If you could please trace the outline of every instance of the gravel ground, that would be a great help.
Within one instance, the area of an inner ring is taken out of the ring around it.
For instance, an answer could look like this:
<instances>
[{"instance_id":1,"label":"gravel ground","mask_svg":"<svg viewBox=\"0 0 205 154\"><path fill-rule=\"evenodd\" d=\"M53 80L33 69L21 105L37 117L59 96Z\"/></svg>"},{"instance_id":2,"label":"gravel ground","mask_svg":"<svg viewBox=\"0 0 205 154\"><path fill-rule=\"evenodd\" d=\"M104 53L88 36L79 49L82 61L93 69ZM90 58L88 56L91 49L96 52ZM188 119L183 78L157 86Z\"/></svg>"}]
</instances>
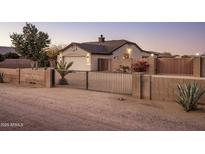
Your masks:
<instances>
[{"instance_id":1,"label":"gravel ground","mask_svg":"<svg viewBox=\"0 0 205 154\"><path fill-rule=\"evenodd\" d=\"M184 112L180 106L174 102L168 102L146 101L138 100L130 96L115 94L91 91L58 87L49 89L43 88L39 88L19 87L8 84L0 84L0 130L100 130L175 130L205 130L205 110L203 106L200 107L200 110L188 113ZM123 102L118 99L121 97L125 99Z\"/></svg>"}]
</instances>

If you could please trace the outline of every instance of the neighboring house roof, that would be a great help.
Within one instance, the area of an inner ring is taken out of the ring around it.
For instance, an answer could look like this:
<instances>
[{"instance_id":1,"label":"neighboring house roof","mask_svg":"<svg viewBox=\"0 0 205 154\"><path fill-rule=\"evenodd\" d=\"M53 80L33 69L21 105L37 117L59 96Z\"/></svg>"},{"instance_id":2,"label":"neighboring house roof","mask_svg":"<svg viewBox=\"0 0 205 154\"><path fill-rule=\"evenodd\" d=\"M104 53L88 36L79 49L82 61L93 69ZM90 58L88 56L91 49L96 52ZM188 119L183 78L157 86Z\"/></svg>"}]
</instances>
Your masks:
<instances>
[{"instance_id":1,"label":"neighboring house roof","mask_svg":"<svg viewBox=\"0 0 205 154\"><path fill-rule=\"evenodd\" d=\"M74 45L75 45L88 52L92 54L100 54L109 55L113 53L113 52L121 47L126 44L132 44L136 46L141 52L145 52L145 53L158 55L159 53L151 51L146 51L140 48L136 43L125 40L109 40L111 41L95 42L90 42L78 43L74 43L74 42L69 45L60 51L62 51L62 52Z\"/></svg>"},{"instance_id":2,"label":"neighboring house roof","mask_svg":"<svg viewBox=\"0 0 205 154\"><path fill-rule=\"evenodd\" d=\"M5 54L10 52L15 53L15 51L16 53L15 48L12 47L0 46L0 54Z\"/></svg>"},{"instance_id":3,"label":"neighboring house roof","mask_svg":"<svg viewBox=\"0 0 205 154\"><path fill-rule=\"evenodd\" d=\"M0 62L0 68L31 68L31 60L27 59L7 59L2 62Z\"/></svg>"}]
</instances>

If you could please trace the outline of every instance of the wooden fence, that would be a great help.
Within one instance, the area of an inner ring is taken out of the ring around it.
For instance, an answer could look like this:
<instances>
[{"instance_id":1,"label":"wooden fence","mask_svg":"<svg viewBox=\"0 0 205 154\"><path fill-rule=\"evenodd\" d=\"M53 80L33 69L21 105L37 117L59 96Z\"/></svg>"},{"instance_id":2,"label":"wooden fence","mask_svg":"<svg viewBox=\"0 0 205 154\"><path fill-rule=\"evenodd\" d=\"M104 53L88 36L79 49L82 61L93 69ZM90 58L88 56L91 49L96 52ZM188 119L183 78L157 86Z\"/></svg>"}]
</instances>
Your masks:
<instances>
[{"instance_id":1,"label":"wooden fence","mask_svg":"<svg viewBox=\"0 0 205 154\"><path fill-rule=\"evenodd\" d=\"M156 68L157 74L165 74L182 75L193 75L193 58L157 58L157 63Z\"/></svg>"},{"instance_id":2,"label":"wooden fence","mask_svg":"<svg viewBox=\"0 0 205 154\"><path fill-rule=\"evenodd\" d=\"M124 94L132 94L132 74L124 73L117 73L99 72L75 72L67 75L66 78L69 84L69 85L63 87L80 88L84 89L93 90L107 92L117 93ZM58 84L58 80L60 77L58 73L56 71L55 83Z\"/></svg>"}]
</instances>

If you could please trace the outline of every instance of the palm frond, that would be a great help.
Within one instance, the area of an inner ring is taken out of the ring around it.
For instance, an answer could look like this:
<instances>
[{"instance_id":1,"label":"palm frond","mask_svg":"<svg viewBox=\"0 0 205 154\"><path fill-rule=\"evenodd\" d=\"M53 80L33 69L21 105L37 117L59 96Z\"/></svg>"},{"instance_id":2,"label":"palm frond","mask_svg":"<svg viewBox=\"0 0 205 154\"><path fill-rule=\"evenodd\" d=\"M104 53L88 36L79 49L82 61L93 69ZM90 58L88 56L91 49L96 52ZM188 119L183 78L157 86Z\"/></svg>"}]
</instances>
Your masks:
<instances>
[{"instance_id":1,"label":"palm frond","mask_svg":"<svg viewBox=\"0 0 205 154\"><path fill-rule=\"evenodd\" d=\"M73 64L73 62L67 63L63 61L59 61L61 62L57 62L57 66L56 71L60 74L61 78L63 78L68 74L72 72L73 71L69 70L70 68Z\"/></svg>"}]
</instances>

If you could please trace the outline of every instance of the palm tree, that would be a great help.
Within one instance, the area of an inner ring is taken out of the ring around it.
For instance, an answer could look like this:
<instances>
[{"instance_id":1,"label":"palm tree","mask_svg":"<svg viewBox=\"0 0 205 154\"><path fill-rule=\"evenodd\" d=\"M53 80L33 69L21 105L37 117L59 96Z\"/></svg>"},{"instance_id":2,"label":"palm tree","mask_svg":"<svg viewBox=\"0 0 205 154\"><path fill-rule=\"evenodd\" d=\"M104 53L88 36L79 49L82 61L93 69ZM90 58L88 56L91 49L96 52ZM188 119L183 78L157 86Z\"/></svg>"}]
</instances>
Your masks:
<instances>
[{"instance_id":1,"label":"palm tree","mask_svg":"<svg viewBox=\"0 0 205 154\"><path fill-rule=\"evenodd\" d=\"M60 80L59 78L59 84L62 85L68 84L67 80L65 78L66 75L70 73L72 73L72 71L68 69L73 65L73 62L67 63L63 61L59 61L61 62L57 62L57 68L56 69L59 74L60 74L61 78Z\"/></svg>"},{"instance_id":2,"label":"palm tree","mask_svg":"<svg viewBox=\"0 0 205 154\"><path fill-rule=\"evenodd\" d=\"M46 48L44 48L44 50L49 59L50 67L51 67L55 68L56 66L57 57L59 54L60 50L61 50L66 46L62 45L52 45Z\"/></svg>"}]
</instances>

